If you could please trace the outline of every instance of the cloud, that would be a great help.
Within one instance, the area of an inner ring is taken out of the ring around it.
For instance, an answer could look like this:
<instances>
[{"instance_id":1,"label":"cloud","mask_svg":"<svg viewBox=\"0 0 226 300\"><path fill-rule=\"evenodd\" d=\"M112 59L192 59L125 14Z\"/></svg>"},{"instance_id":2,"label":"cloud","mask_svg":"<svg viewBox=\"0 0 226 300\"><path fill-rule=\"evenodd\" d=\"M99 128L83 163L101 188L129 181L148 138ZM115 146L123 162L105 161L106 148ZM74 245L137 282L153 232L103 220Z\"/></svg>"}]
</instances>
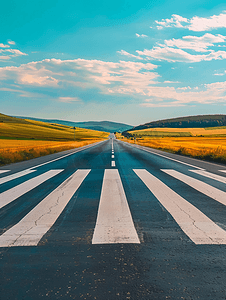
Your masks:
<instances>
[{"instance_id":1,"label":"cloud","mask_svg":"<svg viewBox=\"0 0 226 300\"><path fill-rule=\"evenodd\" d=\"M210 50L209 49L210 53L203 55L194 55L187 52L181 49L177 49L170 47L164 46L166 47L152 47L154 48L150 50L144 49L146 50L142 51L137 50L136 52L141 56L143 55L149 57L149 58L162 61L163 60L170 62L180 62L193 63L197 62L206 61L217 60L226 59L226 51L218 51Z\"/></svg>"},{"instance_id":2,"label":"cloud","mask_svg":"<svg viewBox=\"0 0 226 300\"><path fill-rule=\"evenodd\" d=\"M182 106L192 104L215 104L224 103L226 99L226 82L218 82L210 84L205 84L202 89L196 87L192 88L188 86L188 87L175 88L173 87L154 87L150 88L147 94L149 97L143 103L139 104L144 107L163 107L178 106Z\"/></svg>"},{"instance_id":3,"label":"cloud","mask_svg":"<svg viewBox=\"0 0 226 300\"><path fill-rule=\"evenodd\" d=\"M225 42L226 38L226 36L221 35L219 34L215 35L208 33L206 33L206 34L200 37L194 36L185 36L181 38L183 39L177 39L165 40L164 42L166 46L171 47L176 47L182 49L189 49L193 50L197 52L205 52L209 51L207 47L213 46L217 43L221 43Z\"/></svg>"},{"instance_id":4,"label":"cloud","mask_svg":"<svg viewBox=\"0 0 226 300\"><path fill-rule=\"evenodd\" d=\"M195 16L193 18L189 19L183 17L175 14L174 13L170 19L163 19L160 21L155 21L157 25L158 24L157 28L159 29L163 29L165 27L171 27L184 28L188 29L192 31L207 31L220 28L226 28L226 11L223 11L222 13L218 15L214 15L206 18Z\"/></svg>"},{"instance_id":5,"label":"cloud","mask_svg":"<svg viewBox=\"0 0 226 300\"><path fill-rule=\"evenodd\" d=\"M0 43L0 48L10 48L10 46L8 45L2 44L4 43Z\"/></svg>"},{"instance_id":6,"label":"cloud","mask_svg":"<svg viewBox=\"0 0 226 300\"><path fill-rule=\"evenodd\" d=\"M13 45L17 44L15 42L10 40L9 42L8 40L8 44Z\"/></svg>"},{"instance_id":7,"label":"cloud","mask_svg":"<svg viewBox=\"0 0 226 300\"><path fill-rule=\"evenodd\" d=\"M47 97L65 103L81 102L84 91L93 93L98 94L121 96L119 95L125 95L133 98L144 99L141 105L145 107L159 107L182 106L196 103L209 104L226 102L226 82L218 82L197 87L183 86L176 87L170 86L172 82L166 81L161 86L157 86L157 80L159 76L155 71L156 65L149 63L127 61L113 62L107 62L99 60L93 60L77 59L73 60L45 59L45 60L24 64L18 67L13 66L0 68L0 81L2 86L1 91L18 93L21 97L38 98L38 94L42 98ZM56 99L56 93L62 95L66 94L66 96L59 96ZM79 97L72 95L79 95Z\"/></svg>"},{"instance_id":8,"label":"cloud","mask_svg":"<svg viewBox=\"0 0 226 300\"><path fill-rule=\"evenodd\" d=\"M0 80L5 83L12 82L15 84L20 84L21 86L34 87L44 88L53 88L70 90L85 89L96 89L105 94L121 93L124 88L124 93L132 89L139 93L147 86L151 84L155 84L156 80L159 76L154 70L157 66L150 63L146 63L126 61L121 61L116 63L112 62L106 62L98 60L92 60L78 59L72 60L46 59L42 61L32 62L16 67L8 67L0 68ZM62 99L66 101L67 99Z\"/></svg>"},{"instance_id":9,"label":"cloud","mask_svg":"<svg viewBox=\"0 0 226 300\"><path fill-rule=\"evenodd\" d=\"M127 57L135 58L141 60L142 60L144 59L140 57L129 53L124 50L121 50L116 52L122 55L129 56Z\"/></svg>"},{"instance_id":10,"label":"cloud","mask_svg":"<svg viewBox=\"0 0 226 300\"><path fill-rule=\"evenodd\" d=\"M144 38L149 37L147 35L143 34L139 35L141 34L136 33L136 36L139 38Z\"/></svg>"},{"instance_id":11,"label":"cloud","mask_svg":"<svg viewBox=\"0 0 226 300\"><path fill-rule=\"evenodd\" d=\"M24 53L17 49L7 49L11 46L8 45L0 44L0 48L4 48L5 49L0 49L0 60L7 60L13 58L11 57L16 57L26 55L28 54Z\"/></svg>"},{"instance_id":12,"label":"cloud","mask_svg":"<svg viewBox=\"0 0 226 300\"><path fill-rule=\"evenodd\" d=\"M68 103L77 102L82 102L80 101L82 100L77 97L60 97L58 98L60 102Z\"/></svg>"}]
</instances>

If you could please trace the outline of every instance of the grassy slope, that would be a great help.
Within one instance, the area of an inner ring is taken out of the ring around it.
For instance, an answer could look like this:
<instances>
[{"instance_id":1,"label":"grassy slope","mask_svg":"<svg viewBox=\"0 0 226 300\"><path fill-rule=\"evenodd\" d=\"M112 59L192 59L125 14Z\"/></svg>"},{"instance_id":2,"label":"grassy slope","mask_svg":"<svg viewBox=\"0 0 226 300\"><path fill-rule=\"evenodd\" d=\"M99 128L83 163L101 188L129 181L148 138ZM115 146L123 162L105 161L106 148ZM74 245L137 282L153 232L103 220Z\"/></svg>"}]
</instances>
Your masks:
<instances>
[{"instance_id":1,"label":"grassy slope","mask_svg":"<svg viewBox=\"0 0 226 300\"><path fill-rule=\"evenodd\" d=\"M74 141L74 129L68 126L55 124L48 124L43 122L31 120L27 120L11 117L1 114L0 115L0 139L6 138L21 139L34 139L38 140L59 141ZM75 141L80 141L86 139L95 139L106 138L108 135L108 133L80 128L77 127L75 131Z\"/></svg>"},{"instance_id":2,"label":"grassy slope","mask_svg":"<svg viewBox=\"0 0 226 300\"><path fill-rule=\"evenodd\" d=\"M0 165L3 165L21 161L54 153L79 147L105 139L108 137L109 133L105 132L90 130L77 127L74 133L74 129L68 126L55 124L49 124L37 121L27 120L15 118L0 114Z\"/></svg>"}]
</instances>

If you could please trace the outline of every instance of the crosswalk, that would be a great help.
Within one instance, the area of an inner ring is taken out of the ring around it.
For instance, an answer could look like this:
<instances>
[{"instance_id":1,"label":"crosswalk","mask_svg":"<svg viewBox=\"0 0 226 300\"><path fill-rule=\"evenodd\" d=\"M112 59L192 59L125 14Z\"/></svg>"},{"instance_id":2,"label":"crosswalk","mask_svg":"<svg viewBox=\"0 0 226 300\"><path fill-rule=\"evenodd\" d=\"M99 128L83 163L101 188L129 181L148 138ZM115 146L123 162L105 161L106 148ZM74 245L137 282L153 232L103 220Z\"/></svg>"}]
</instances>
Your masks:
<instances>
[{"instance_id":1,"label":"crosswalk","mask_svg":"<svg viewBox=\"0 0 226 300\"><path fill-rule=\"evenodd\" d=\"M92 170L90 169L78 169L43 199L28 213L17 223L4 232L0 237L0 247L33 246L37 246L42 238L54 224L61 214L73 196L83 183ZM95 226L93 230L92 244L108 244L129 243L140 244L140 239L133 218L133 214L130 207L118 169L105 169L101 184L102 186ZM150 196L155 197L161 205L165 208L182 230L194 244L226 244L226 231L219 226L205 214L183 197L178 194L165 183L150 172L145 169L133 169L134 175L150 192ZM177 180L197 191L226 206L226 192L210 185L204 182L205 178L222 183L226 183L226 177L202 170L189 170L191 177L176 170L170 169L161 169L162 174L166 174L175 180ZM40 175L36 175L37 170L29 169L11 175L7 175L8 170L3 170L6 175L0 178L0 184L12 181L29 174L35 176L5 191L0 194L0 209L4 209L7 205L16 200L35 188L50 180L65 170L61 169L49 170ZM204 179L202 180L192 177L193 173ZM113 145L112 147L112 155L114 155ZM219 171L224 173L224 169Z\"/></svg>"}]
</instances>

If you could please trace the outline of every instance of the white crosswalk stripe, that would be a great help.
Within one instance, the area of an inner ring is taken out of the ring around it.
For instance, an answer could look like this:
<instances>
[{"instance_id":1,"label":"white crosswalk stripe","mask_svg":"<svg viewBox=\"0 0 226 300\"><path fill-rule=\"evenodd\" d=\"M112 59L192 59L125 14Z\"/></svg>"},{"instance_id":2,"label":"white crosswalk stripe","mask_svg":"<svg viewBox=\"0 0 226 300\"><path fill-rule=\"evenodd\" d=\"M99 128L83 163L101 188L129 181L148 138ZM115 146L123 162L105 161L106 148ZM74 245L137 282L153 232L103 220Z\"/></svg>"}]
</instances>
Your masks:
<instances>
[{"instance_id":1,"label":"white crosswalk stripe","mask_svg":"<svg viewBox=\"0 0 226 300\"><path fill-rule=\"evenodd\" d=\"M29 174L34 172L37 170L32 170L28 169L11 175L6 176L2 178L0 178L0 184L2 184L10 181L14 179L16 179Z\"/></svg>"},{"instance_id":2,"label":"white crosswalk stripe","mask_svg":"<svg viewBox=\"0 0 226 300\"><path fill-rule=\"evenodd\" d=\"M200 192L217 201L223 204L224 205L226 205L226 192L220 190L212 186L201 181L181 173L175 170L170 170L162 169L162 171L175 178L183 182Z\"/></svg>"},{"instance_id":3,"label":"white crosswalk stripe","mask_svg":"<svg viewBox=\"0 0 226 300\"><path fill-rule=\"evenodd\" d=\"M45 173L26 181L25 182L6 191L0 194L0 208L4 207L5 206L18 198L28 192L41 184L47 180L55 176L64 170L61 169L59 170L52 170L48 171Z\"/></svg>"},{"instance_id":4,"label":"white crosswalk stripe","mask_svg":"<svg viewBox=\"0 0 226 300\"><path fill-rule=\"evenodd\" d=\"M204 170L188 170L190 171L203 176L208 177L208 178L213 179L220 182L226 183L226 177L222 176L212 173L209 172Z\"/></svg>"},{"instance_id":5,"label":"white crosswalk stripe","mask_svg":"<svg viewBox=\"0 0 226 300\"><path fill-rule=\"evenodd\" d=\"M36 206L20 221L0 236L0 247L29 246L37 246L42 237L53 225L91 170L78 170L68 178ZM96 223L92 240L92 244L138 243L140 243L134 224L118 169L106 169L103 177L102 188L97 217ZM163 182L144 169L134 169L135 174L141 179L151 192L172 216L177 223L188 237L196 244L226 244L226 231L221 228L198 209L171 189ZM10 203L47 180L62 172L64 170L50 170L0 194L0 208ZM175 178L180 180L200 192L226 205L226 193L207 184L201 181L174 170L162 170L162 171ZM221 176L202 170L188 170L200 175L225 183L225 177ZM30 173L31 169L1 178L11 178L11 180Z\"/></svg>"},{"instance_id":6,"label":"white crosswalk stripe","mask_svg":"<svg viewBox=\"0 0 226 300\"><path fill-rule=\"evenodd\" d=\"M0 174L2 174L6 172L9 172L11 170L0 170Z\"/></svg>"},{"instance_id":7,"label":"white crosswalk stripe","mask_svg":"<svg viewBox=\"0 0 226 300\"><path fill-rule=\"evenodd\" d=\"M100 244L123 243L140 243L133 221L127 201L126 197L121 180L118 170L114 169L107 169L105 171L100 201L99 206L97 219L92 241L92 244Z\"/></svg>"},{"instance_id":8,"label":"white crosswalk stripe","mask_svg":"<svg viewBox=\"0 0 226 300\"><path fill-rule=\"evenodd\" d=\"M11 228L4 233L0 238L0 247L27 246L36 246L44 234L50 229L57 219L65 207L90 171L91 170L77 170L73 175L66 180L56 189L43 200L24 217L21 221Z\"/></svg>"},{"instance_id":9,"label":"white crosswalk stripe","mask_svg":"<svg viewBox=\"0 0 226 300\"><path fill-rule=\"evenodd\" d=\"M158 200L167 210L172 216L181 228L187 235L195 244L226 244L226 232L206 216L199 210L183 198L176 193L166 185L147 171L142 169L140 170L133 170L140 178L154 195Z\"/></svg>"}]
</instances>

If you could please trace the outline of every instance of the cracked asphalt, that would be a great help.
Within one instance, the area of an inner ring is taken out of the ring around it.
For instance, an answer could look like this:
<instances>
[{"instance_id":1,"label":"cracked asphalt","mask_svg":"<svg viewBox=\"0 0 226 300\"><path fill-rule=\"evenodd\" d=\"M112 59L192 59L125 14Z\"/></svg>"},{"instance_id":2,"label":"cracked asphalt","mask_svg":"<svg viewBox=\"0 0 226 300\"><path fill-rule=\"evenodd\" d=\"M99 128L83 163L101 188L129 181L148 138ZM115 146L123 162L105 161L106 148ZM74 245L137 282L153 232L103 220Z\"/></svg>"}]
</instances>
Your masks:
<instances>
[{"instance_id":1,"label":"cracked asphalt","mask_svg":"<svg viewBox=\"0 0 226 300\"><path fill-rule=\"evenodd\" d=\"M195 166L226 178L225 166L201 161L155 150L130 145L114 140L114 160L121 179L140 244L91 244L97 217L105 169L111 169L112 153L111 139L102 143L57 160L56 159L76 151L72 150L0 168L11 171L0 174L0 178L31 168L36 171L0 185L0 194L32 178L50 170L62 169L63 171L8 204L0 209L0 234L2 235L19 222L44 199L64 182L78 169L90 169L90 172L62 211L54 224L42 237L37 246L0 247L0 300L76 299L123 300L153 299L220 300L226 299L226 244L195 244L184 232L172 216L136 174L133 169L145 169L171 189L194 206L222 229L226 231L226 206L191 187L187 184L163 172L162 169L174 170L202 181L226 193L225 183L190 172Z\"/></svg>"}]
</instances>

